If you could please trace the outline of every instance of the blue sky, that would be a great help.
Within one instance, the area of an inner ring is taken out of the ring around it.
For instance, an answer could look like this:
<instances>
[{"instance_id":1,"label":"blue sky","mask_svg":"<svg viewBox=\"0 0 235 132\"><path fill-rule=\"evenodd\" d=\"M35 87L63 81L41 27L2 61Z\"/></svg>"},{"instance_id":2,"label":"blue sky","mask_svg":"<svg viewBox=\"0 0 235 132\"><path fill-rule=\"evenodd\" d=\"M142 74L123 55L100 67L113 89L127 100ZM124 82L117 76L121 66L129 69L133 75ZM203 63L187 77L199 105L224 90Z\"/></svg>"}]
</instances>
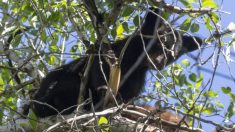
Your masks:
<instances>
[{"instance_id":1,"label":"blue sky","mask_svg":"<svg viewBox=\"0 0 235 132\"><path fill-rule=\"evenodd\" d=\"M221 13L222 29L226 28L230 22L234 22L235 24L235 1L231 0L224 0L220 7L222 11L230 12L232 14ZM216 76L212 87L214 91L221 91L221 87L224 86L226 87L227 86L231 87L233 91L234 94L235 92L235 82L231 80L224 78L220 76ZM219 65L217 71L218 72L228 76L230 76L229 69L228 67L230 67L231 72L234 77L235 77L235 64L234 62L229 64L228 66L225 62L225 61L221 55L221 57L219 61ZM220 92L220 94L218 100L219 100L225 105L225 109L227 107L229 102L229 98L225 95ZM214 116L216 117L207 118L213 121L218 123L222 123L222 118L218 118L218 116ZM211 131L213 128L213 126L205 124L203 124L203 128L204 127L206 131ZM208 77L208 80L211 76L210 73L203 72L204 76L205 77L203 78ZM212 69L212 64L211 62L206 65L206 68L211 69ZM235 60L234 50L232 47L231 51L233 54L232 59ZM233 116L232 120L235 121L235 116ZM205 31L205 35L208 35L208 32ZM204 35L204 32L203 33Z\"/></svg>"},{"instance_id":2,"label":"blue sky","mask_svg":"<svg viewBox=\"0 0 235 132\"><path fill-rule=\"evenodd\" d=\"M219 63L214 81L213 80L212 90L219 91L221 91L221 86L233 88L232 89L233 93L235 93L235 82L227 78L221 76L220 77L218 73L220 73L227 76L230 76L230 72L232 73L233 77L235 77L235 63L233 62L228 65L226 63L223 56L221 56L219 62ZM220 4L220 8L221 10L226 12L230 12L232 14L221 13L221 25L222 29L226 29L226 28L230 22L234 22L235 24L235 1L229 0L224 0L222 4ZM219 92L219 98L216 99L220 100L225 106L225 108L227 108L229 103L230 102L228 97L224 94L221 92ZM223 118L219 118L219 116L215 116L213 117L205 117L203 118L208 119L220 124L222 124ZM212 73L203 71L201 71L203 74L205 83L206 82L212 78ZM213 50L214 49L210 48L203 53L202 58L202 59L206 59L208 55L212 54ZM200 36L206 37L210 34L209 33L206 29L202 28L199 32ZM206 63L208 64L201 66L209 70L213 70L212 60L211 62L211 60ZM214 126L207 124L203 124L203 128L204 128L206 132L208 131L209 132L214 128ZM231 49L232 55L232 59L235 60L235 53L233 48ZM235 116L233 116L232 121L234 121L235 123ZM220 113L223 114L226 110L226 109ZM229 72L229 67L231 71ZM203 25L200 26L203 27ZM220 1L222 0L217 0Z\"/></svg>"},{"instance_id":3,"label":"blue sky","mask_svg":"<svg viewBox=\"0 0 235 132\"><path fill-rule=\"evenodd\" d=\"M235 78L235 62L234 62L227 64L226 65L226 61L222 55L221 54L219 61L215 76L212 87L212 90L219 92L219 97L215 99L221 101L222 104L224 104L224 110L219 113L220 115L224 115L230 102L229 97L221 92L221 87L230 87L232 90L234 94L235 92L235 83L231 78L230 80L231 73L234 78ZM223 0L223 4L221 2L222 0L217 0L219 5L219 9L222 11L227 12L229 13L220 13L221 23L221 28L222 30L226 29L228 25L231 21L235 23L235 1L229 0ZM205 83L212 79L213 65L213 61L211 58L206 64L201 66L203 68L209 71L201 70L199 71L203 74L204 82ZM197 35L203 38L207 38L210 34L210 32L205 27L205 25L200 25L200 29ZM207 48L203 53L201 58L205 61L212 53L213 55L213 47L215 45L208 45L205 47L212 47L212 48ZM210 120L219 124L224 124L223 122L223 118L217 115L215 116L207 117L203 116L202 118L207 119L205 120ZM205 131L208 132L212 131L215 127L215 126L208 124L202 123L202 126ZM186 58L192 61L192 59L191 59L185 55L178 59L177 63L180 63L182 60ZM235 51L234 53L235 48L231 48L232 57L231 58L235 61ZM146 89L146 93L152 93L151 89ZM232 121L235 122L235 114L232 118ZM195 52L191 54L196 55L197 55L198 51ZM197 71L196 70L196 66L194 69L193 67L193 72ZM225 41L228 41L228 38L224 38ZM191 62L192 65L196 62ZM212 72L207 72L210 71Z\"/></svg>"}]
</instances>

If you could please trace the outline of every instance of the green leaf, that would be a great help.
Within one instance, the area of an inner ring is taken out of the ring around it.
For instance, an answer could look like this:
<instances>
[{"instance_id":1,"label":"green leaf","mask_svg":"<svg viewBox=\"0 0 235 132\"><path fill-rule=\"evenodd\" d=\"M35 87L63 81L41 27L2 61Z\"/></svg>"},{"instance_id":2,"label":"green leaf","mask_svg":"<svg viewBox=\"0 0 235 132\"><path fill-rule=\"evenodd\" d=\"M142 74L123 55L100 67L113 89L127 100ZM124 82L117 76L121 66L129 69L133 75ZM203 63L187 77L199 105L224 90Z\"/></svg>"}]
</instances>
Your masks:
<instances>
[{"instance_id":1,"label":"green leaf","mask_svg":"<svg viewBox=\"0 0 235 132\"><path fill-rule=\"evenodd\" d=\"M189 87L185 90L187 91L183 91L187 94L192 95L193 91L191 90L194 90L190 87Z\"/></svg>"},{"instance_id":2,"label":"green leaf","mask_svg":"<svg viewBox=\"0 0 235 132\"><path fill-rule=\"evenodd\" d=\"M133 20L134 25L137 27L140 25L140 18L139 17L141 16L137 15L136 15Z\"/></svg>"},{"instance_id":3,"label":"green leaf","mask_svg":"<svg viewBox=\"0 0 235 132\"><path fill-rule=\"evenodd\" d=\"M220 18L216 13L212 12L211 14L212 20L216 23L218 23L220 19Z\"/></svg>"},{"instance_id":4,"label":"green leaf","mask_svg":"<svg viewBox=\"0 0 235 132\"><path fill-rule=\"evenodd\" d=\"M36 130L37 126L37 118L34 112L30 109L29 112L29 120L30 118L29 123L34 130Z\"/></svg>"},{"instance_id":5,"label":"green leaf","mask_svg":"<svg viewBox=\"0 0 235 132\"><path fill-rule=\"evenodd\" d=\"M106 117L102 116L101 116L98 121L98 125L100 126L104 125L108 125L108 121ZM104 132L108 132L109 131L109 127L101 127L101 131Z\"/></svg>"},{"instance_id":6,"label":"green leaf","mask_svg":"<svg viewBox=\"0 0 235 132\"><path fill-rule=\"evenodd\" d=\"M1 76L0 77L0 92L1 94L4 90L4 82Z\"/></svg>"},{"instance_id":7,"label":"green leaf","mask_svg":"<svg viewBox=\"0 0 235 132\"><path fill-rule=\"evenodd\" d=\"M162 84L157 81L156 81L154 86L158 88L162 87Z\"/></svg>"},{"instance_id":8,"label":"green leaf","mask_svg":"<svg viewBox=\"0 0 235 132\"><path fill-rule=\"evenodd\" d=\"M124 29L122 24L121 24L117 27L116 31L117 35L117 39L121 39L124 38L123 31L124 33Z\"/></svg>"},{"instance_id":9,"label":"green leaf","mask_svg":"<svg viewBox=\"0 0 235 132\"><path fill-rule=\"evenodd\" d=\"M108 123L108 121L106 117L102 116L99 118L98 125L105 124L107 125Z\"/></svg>"},{"instance_id":10,"label":"green leaf","mask_svg":"<svg viewBox=\"0 0 235 132\"><path fill-rule=\"evenodd\" d=\"M183 75L179 75L179 84L178 85L182 87L185 83L184 80L185 82L186 76L184 74Z\"/></svg>"},{"instance_id":11,"label":"green leaf","mask_svg":"<svg viewBox=\"0 0 235 132\"><path fill-rule=\"evenodd\" d=\"M175 84L179 85L180 82L178 77L174 76L174 78Z\"/></svg>"},{"instance_id":12,"label":"green leaf","mask_svg":"<svg viewBox=\"0 0 235 132\"><path fill-rule=\"evenodd\" d=\"M111 36L114 38L118 37L117 36L116 27L114 27L111 31Z\"/></svg>"},{"instance_id":13,"label":"green leaf","mask_svg":"<svg viewBox=\"0 0 235 132\"><path fill-rule=\"evenodd\" d=\"M48 21L55 22L56 22L60 21L61 17L61 14L58 12L54 12L48 16Z\"/></svg>"},{"instance_id":14,"label":"green leaf","mask_svg":"<svg viewBox=\"0 0 235 132\"><path fill-rule=\"evenodd\" d=\"M57 58L53 55L51 55L48 60L48 62L50 65L54 65Z\"/></svg>"},{"instance_id":15,"label":"green leaf","mask_svg":"<svg viewBox=\"0 0 235 132\"><path fill-rule=\"evenodd\" d=\"M209 114L207 115L211 115L214 111L213 109L209 108L205 109L204 108L203 113Z\"/></svg>"},{"instance_id":16,"label":"green leaf","mask_svg":"<svg viewBox=\"0 0 235 132\"><path fill-rule=\"evenodd\" d=\"M235 100L235 94L231 93L229 95L233 100L234 102Z\"/></svg>"},{"instance_id":17,"label":"green leaf","mask_svg":"<svg viewBox=\"0 0 235 132\"><path fill-rule=\"evenodd\" d=\"M203 81L203 76L201 72L199 76L197 79L196 84L195 84L197 88L200 87Z\"/></svg>"},{"instance_id":18,"label":"green leaf","mask_svg":"<svg viewBox=\"0 0 235 132\"><path fill-rule=\"evenodd\" d=\"M194 22L191 26L190 30L193 34L194 33L199 31L199 24L195 23Z\"/></svg>"},{"instance_id":19,"label":"green leaf","mask_svg":"<svg viewBox=\"0 0 235 132\"><path fill-rule=\"evenodd\" d=\"M129 6L125 8L122 14L123 17L129 17L132 12L133 14L134 8L133 7L129 7Z\"/></svg>"},{"instance_id":20,"label":"green leaf","mask_svg":"<svg viewBox=\"0 0 235 132\"><path fill-rule=\"evenodd\" d=\"M162 17L166 19L167 21L171 15L171 13L167 12L163 12Z\"/></svg>"},{"instance_id":21,"label":"green leaf","mask_svg":"<svg viewBox=\"0 0 235 132\"><path fill-rule=\"evenodd\" d=\"M5 110L2 110L4 109L0 110L0 122L2 125L3 118L5 115L3 111Z\"/></svg>"},{"instance_id":22,"label":"green leaf","mask_svg":"<svg viewBox=\"0 0 235 132\"><path fill-rule=\"evenodd\" d=\"M198 80L195 85L197 88L200 87L203 81L204 80Z\"/></svg>"},{"instance_id":23,"label":"green leaf","mask_svg":"<svg viewBox=\"0 0 235 132\"><path fill-rule=\"evenodd\" d=\"M195 0L186 0L190 3L193 3L197 1Z\"/></svg>"},{"instance_id":24,"label":"green leaf","mask_svg":"<svg viewBox=\"0 0 235 132\"><path fill-rule=\"evenodd\" d=\"M28 18L24 16L23 15L20 19L22 22L26 22Z\"/></svg>"},{"instance_id":25,"label":"green leaf","mask_svg":"<svg viewBox=\"0 0 235 132\"><path fill-rule=\"evenodd\" d=\"M8 3L8 1L4 0L6 1L2 0L0 2L1 11L2 10L8 10L8 7L12 5L10 5Z\"/></svg>"},{"instance_id":26,"label":"green leaf","mask_svg":"<svg viewBox=\"0 0 235 132\"><path fill-rule=\"evenodd\" d=\"M186 77L184 81L186 86L189 87L193 87L193 84L187 81Z\"/></svg>"},{"instance_id":27,"label":"green leaf","mask_svg":"<svg viewBox=\"0 0 235 132\"><path fill-rule=\"evenodd\" d=\"M227 110L227 113L225 114L227 118L228 116L229 120L235 113L235 109L234 102L230 102L230 104Z\"/></svg>"},{"instance_id":28,"label":"green leaf","mask_svg":"<svg viewBox=\"0 0 235 132\"><path fill-rule=\"evenodd\" d=\"M12 11L16 14L21 10L21 7L14 7Z\"/></svg>"},{"instance_id":29,"label":"green leaf","mask_svg":"<svg viewBox=\"0 0 235 132\"><path fill-rule=\"evenodd\" d=\"M224 94L229 94L231 92L231 88L229 87L222 87L221 89Z\"/></svg>"},{"instance_id":30,"label":"green leaf","mask_svg":"<svg viewBox=\"0 0 235 132\"><path fill-rule=\"evenodd\" d=\"M70 52L75 53L77 51L78 47L78 45L74 45L70 48Z\"/></svg>"},{"instance_id":31,"label":"green leaf","mask_svg":"<svg viewBox=\"0 0 235 132\"><path fill-rule=\"evenodd\" d=\"M124 31L129 32L128 23L127 22L123 22L122 25L124 29Z\"/></svg>"},{"instance_id":32,"label":"green leaf","mask_svg":"<svg viewBox=\"0 0 235 132\"><path fill-rule=\"evenodd\" d=\"M90 40L91 42L95 42L96 40L96 36L94 32L92 32L91 35Z\"/></svg>"},{"instance_id":33,"label":"green leaf","mask_svg":"<svg viewBox=\"0 0 235 132\"><path fill-rule=\"evenodd\" d=\"M212 102L208 102L210 103L206 104L206 108L205 106L203 110L202 109L203 113L209 114L209 115L213 114L213 113L218 111L215 107L215 106ZM203 107L202 106L202 108L203 108Z\"/></svg>"},{"instance_id":34,"label":"green leaf","mask_svg":"<svg viewBox=\"0 0 235 132\"><path fill-rule=\"evenodd\" d=\"M186 67L190 66L190 61L189 63L188 59L185 59L181 61L182 62L180 63Z\"/></svg>"},{"instance_id":35,"label":"green leaf","mask_svg":"<svg viewBox=\"0 0 235 132\"><path fill-rule=\"evenodd\" d=\"M192 19L190 18L188 18L181 24L180 29L183 30L187 31L189 28L191 24Z\"/></svg>"},{"instance_id":36,"label":"green leaf","mask_svg":"<svg viewBox=\"0 0 235 132\"><path fill-rule=\"evenodd\" d=\"M59 36L57 32L53 32L51 35L52 37L47 38L51 40L51 44L49 45L57 45L58 41L59 41L59 37L57 36Z\"/></svg>"},{"instance_id":37,"label":"green leaf","mask_svg":"<svg viewBox=\"0 0 235 132\"><path fill-rule=\"evenodd\" d=\"M204 20L206 24L207 29L212 30L213 28L213 27L210 22L210 18L204 18Z\"/></svg>"},{"instance_id":38,"label":"green leaf","mask_svg":"<svg viewBox=\"0 0 235 132\"><path fill-rule=\"evenodd\" d=\"M204 8L208 7L211 8L217 8L219 6L212 0L204 0L202 3L202 7Z\"/></svg>"},{"instance_id":39,"label":"green leaf","mask_svg":"<svg viewBox=\"0 0 235 132\"><path fill-rule=\"evenodd\" d=\"M41 40L45 43L47 43L47 39L48 37L46 32L44 31L40 33L41 37Z\"/></svg>"},{"instance_id":40,"label":"green leaf","mask_svg":"<svg viewBox=\"0 0 235 132\"><path fill-rule=\"evenodd\" d=\"M224 104L222 104L219 100L215 100L215 104L220 108L224 108Z\"/></svg>"},{"instance_id":41,"label":"green leaf","mask_svg":"<svg viewBox=\"0 0 235 132\"><path fill-rule=\"evenodd\" d=\"M189 8L192 8L193 7L191 3L192 3L192 0L180 0L181 3L185 6Z\"/></svg>"},{"instance_id":42,"label":"green leaf","mask_svg":"<svg viewBox=\"0 0 235 132\"><path fill-rule=\"evenodd\" d=\"M191 73L189 76L189 78L191 81L196 82L196 74L195 73Z\"/></svg>"},{"instance_id":43,"label":"green leaf","mask_svg":"<svg viewBox=\"0 0 235 132\"><path fill-rule=\"evenodd\" d=\"M50 51L54 52L58 52L59 50L59 48L55 45L51 45L49 46L50 50Z\"/></svg>"},{"instance_id":44,"label":"green leaf","mask_svg":"<svg viewBox=\"0 0 235 132\"><path fill-rule=\"evenodd\" d=\"M12 44L12 48L13 46L14 48L18 46L19 45L21 40L22 40L22 35L16 35L14 38L14 40Z\"/></svg>"},{"instance_id":45,"label":"green leaf","mask_svg":"<svg viewBox=\"0 0 235 132\"><path fill-rule=\"evenodd\" d=\"M211 98L214 98L218 96L218 95L219 94L214 91L211 90L207 92L207 96Z\"/></svg>"}]
</instances>

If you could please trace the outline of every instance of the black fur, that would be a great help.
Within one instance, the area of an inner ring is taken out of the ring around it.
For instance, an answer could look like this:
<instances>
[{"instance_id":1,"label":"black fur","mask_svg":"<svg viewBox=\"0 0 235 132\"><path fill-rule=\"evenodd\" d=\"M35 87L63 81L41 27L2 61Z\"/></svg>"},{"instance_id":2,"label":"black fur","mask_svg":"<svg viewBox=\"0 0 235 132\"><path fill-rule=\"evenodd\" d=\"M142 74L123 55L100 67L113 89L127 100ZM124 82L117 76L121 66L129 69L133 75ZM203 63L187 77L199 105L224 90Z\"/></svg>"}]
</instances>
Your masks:
<instances>
[{"instance_id":1,"label":"black fur","mask_svg":"<svg viewBox=\"0 0 235 132\"><path fill-rule=\"evenodd\" d=\"M45 117L51 115L55 115L64 110L66 110L61 114L67 114L72 112L76 108L79 92L81 80L80 80L86 66L88 58L81 58L70 63L62 66L50 72L43 80L39 89L34 98L34 100L44 103L43 105L34 101L31 105L33 110L37 116L41 117ZM143 41L144 39L144 44L147 48L151 44L150 48L148 51L150 57L158 69L159 70L163 69L165 65L169 64L175 60L181 55L186 52L192 51L197 49L198 45L191 36L184 36L176 30L174 32L177 38L175 41L170 28L160 19L153 13L149 12L146 17L143 25L140 31L144 34ZM121 70L122 74L121 79L121 86L119 90L120 100L126 102L132 99L137 96L143 91L143 87L145 82L145 75L148 69L153 67L149 62L145 54L144 58L138 63L136 68L131 72L129 72L130 70L144 52L143 47L143 43L140 35L135 35L131 40L125 52L123 59L121 63ZM90 89L92 93L93 102L95 106L103 97L99 92L98 88L106 84L100 69L98 56L97 58L96 56L90 70L88 81L86 88L86 92L85 99L89 98L88 89ZM116 56L120 55L121 51L129 37L128 38L112 43L111 47L114 51ZM109 73L109 67L107 63L103 60L103 66L104 72L108 79ZM162 44L166 46L165 47L174 51L174 56L169 50L165 50L166 56L164 55L163 50ZM160 36L162 43L157 39L151 39L155 36L152 34ZM202 42L200 38L194 37L200 46ZM49 104L49 105L54 107L57 111L49 107L44 104ZM159 13L159 9L155 9L154 12ZM159 32L154 34L154 33L156 28ZM73 106L72 108L68 109L66 108ZM174 48L171 47L175 44ZM127 77L127 73L130 73ZM123 80L126 76L126 80ZM145 37L147 35L149 37Z\"/></svg>"}]
</instances>

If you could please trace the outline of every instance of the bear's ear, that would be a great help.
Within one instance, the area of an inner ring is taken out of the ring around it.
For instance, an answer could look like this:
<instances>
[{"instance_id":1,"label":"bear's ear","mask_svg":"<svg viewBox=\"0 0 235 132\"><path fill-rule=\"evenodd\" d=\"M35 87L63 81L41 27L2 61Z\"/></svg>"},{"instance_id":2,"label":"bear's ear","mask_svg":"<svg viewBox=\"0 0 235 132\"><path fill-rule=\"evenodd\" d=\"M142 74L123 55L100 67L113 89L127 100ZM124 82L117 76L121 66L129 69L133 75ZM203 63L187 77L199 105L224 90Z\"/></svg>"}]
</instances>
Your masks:
<instances>
[{"instance_id":1,"label":"bear's ear","mask_svg":"<svg viewBox=\"0 0 235 132\"><path fill-rule=\"evenodd\" d=\"M156 22L159 21L159 25L161 25L162 21L159 17L160 14L161 16L161 11L160 9L151 7L147 13L147 14L144 20L144 23L141 29L141 32L146 35L153 35L155 27Z\"/></svg>"},{"instance_id":2,"label":"bear's ear","mask_svg":"<svg viewBox=\"0 0 235 132\"><path fill-rule=\"evenodd\" d=\"M194 36L190 36L184 35L182 39L183 43L183 48L182 46L184 54L185 52L189 52L199 49L199 48L202 44L203 42L201 38Z\"/></svg>"},{"instance_id":3,"label":"bear's ear","mask_svg":"<svg viewBox=\"0 0 235 132\"><path fill-rule=\"evenodd\" d=\"M149 21L156 20L158 17L159 16L155 14L160 14L161 16L160 12L161 14L161 10L158 8L150 7L146 17L145 20L146 21L151 22Z\"/></svg>"}]
</instances>

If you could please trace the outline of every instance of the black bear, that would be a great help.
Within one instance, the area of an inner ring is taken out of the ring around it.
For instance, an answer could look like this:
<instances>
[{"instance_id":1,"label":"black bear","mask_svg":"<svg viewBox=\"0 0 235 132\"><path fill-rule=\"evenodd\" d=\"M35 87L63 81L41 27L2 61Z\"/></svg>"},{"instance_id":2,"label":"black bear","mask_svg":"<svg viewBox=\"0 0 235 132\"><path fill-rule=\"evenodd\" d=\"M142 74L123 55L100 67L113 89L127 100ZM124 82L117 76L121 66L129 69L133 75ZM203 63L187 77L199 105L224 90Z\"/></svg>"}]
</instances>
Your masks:
<instances>
[{"instance_id":1,"label":"black bear","mask_svg":"<svg viewBox=\"0 0 235 132\"><path fill-rule=\"evenodd\" d=\"M127 102L136 97L143 91L145 80L145 74L150 69L154 69L154 66L150 63L145 51L149 54L150 58L158 70L160 70L175 60L184 53L196 50L202 43L201 38L184 35L175 29L173 29L168 25L158 16L160 11L159 9L150 9L146 16L138 34L132 37L126 50L125 50L123 58L121 62L121 84L118 92L119 100ZM84 72L87 63L88 57L84 57L73 61L70 63L55 69L48 74L42 81L39 89L35 95L34 100L31 104L31 108L38 117L44 117L58 114L59 112L62 114L68 114L75 110L77 104L81 80L81 76ZM86 86L84 98L89 99L89 91L91 91L93 104L95 105L104 97L100 93L99 88L106 85L103 75L100 69L99 57L95 56L93 63L90 69L87 85ZM130 37L115 42L110 45L116 56L120 56L121 52L127 41ZM109 77L109 65L103 60L103 69L106 76Z\"/></svg>"}]
</instances>

